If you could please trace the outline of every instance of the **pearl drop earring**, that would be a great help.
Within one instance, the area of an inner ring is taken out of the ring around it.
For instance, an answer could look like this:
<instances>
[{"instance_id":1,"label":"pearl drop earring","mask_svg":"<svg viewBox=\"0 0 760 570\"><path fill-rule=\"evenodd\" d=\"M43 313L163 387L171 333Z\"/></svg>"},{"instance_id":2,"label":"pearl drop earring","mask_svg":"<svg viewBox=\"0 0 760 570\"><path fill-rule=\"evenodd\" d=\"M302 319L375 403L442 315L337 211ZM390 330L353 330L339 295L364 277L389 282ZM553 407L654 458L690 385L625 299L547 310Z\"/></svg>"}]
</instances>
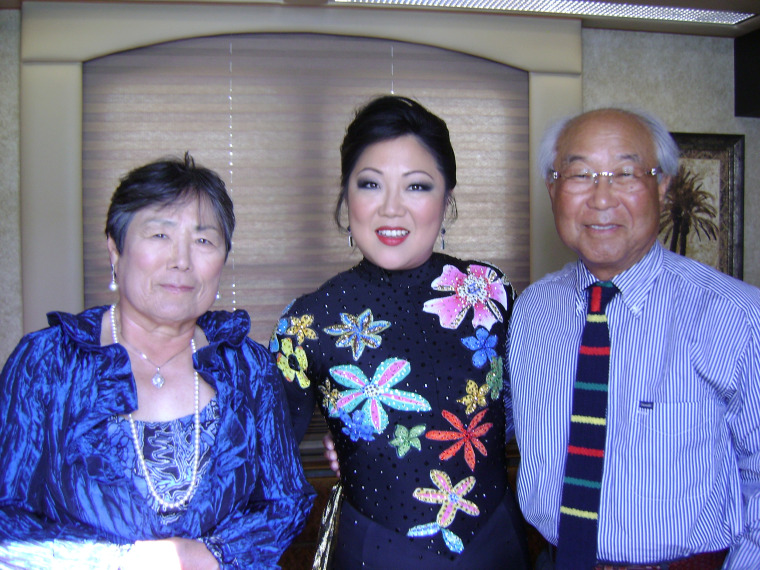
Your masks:
<instances>
[{"instance_id":1,"label":"pearl drop earring","mask_svg":"<svg viewBox=\"0 0 760 570\"><path fill-rule=\"evenodd\" d=\"M116 282L115 274L115 270L113 265L111 265L112 277L111 281L108 287L110 291L115 292L118 290L118 285Z\"/></svg>"}]
</instances>

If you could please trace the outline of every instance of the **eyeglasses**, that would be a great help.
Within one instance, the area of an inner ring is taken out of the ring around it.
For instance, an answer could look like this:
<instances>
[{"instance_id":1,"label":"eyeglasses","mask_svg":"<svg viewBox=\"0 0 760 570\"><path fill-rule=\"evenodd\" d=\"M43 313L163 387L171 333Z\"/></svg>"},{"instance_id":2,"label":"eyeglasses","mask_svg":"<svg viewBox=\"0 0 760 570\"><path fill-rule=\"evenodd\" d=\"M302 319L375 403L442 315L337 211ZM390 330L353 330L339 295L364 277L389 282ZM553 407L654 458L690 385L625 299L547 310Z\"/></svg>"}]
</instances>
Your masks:
<instances>
[{"instance_id":1,"label":"eyeglasses","mask_svg":"<svg viewBox=\"0 0 760 570\"><path fill-rule=\"evenodd\" d=\"M650 176L656 176L663 171L659 166L648 170L635 166L624 166L611 171L594 172L580 165L571 165L560 171L551 170L553 180L563 179L565 183L565 189L570 192L583 192L588 190L594 185L598 185L600 177L605 177L615 190L634 190L639 188L644 178Z\"/></svg>"}]
</instances>

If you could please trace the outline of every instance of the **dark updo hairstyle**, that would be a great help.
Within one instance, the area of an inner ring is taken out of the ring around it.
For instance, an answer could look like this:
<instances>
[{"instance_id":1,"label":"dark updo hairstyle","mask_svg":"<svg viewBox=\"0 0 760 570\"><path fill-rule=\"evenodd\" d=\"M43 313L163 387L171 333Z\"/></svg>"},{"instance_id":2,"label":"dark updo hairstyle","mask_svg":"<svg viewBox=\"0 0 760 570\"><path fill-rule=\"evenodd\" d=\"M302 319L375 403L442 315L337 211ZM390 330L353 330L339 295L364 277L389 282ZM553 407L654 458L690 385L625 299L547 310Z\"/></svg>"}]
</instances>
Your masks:
<instances>
[{"instance_id":1,"label":"dark updo hairstyle","mask_svg":"<svg viewBox=\"0 0 760 570\"><path fill-rule=\"evenodd\" d=\"M122 252L127 229L135 213L147 207L166 206L197 198L201 203L205 200L210 204L223 231L226 255L230 252L235 224L233 205L223 181L214 171L196 165L191 155L187 151L183 159L173 158L165 158L134 169L122 178L112 197L107 216L105 234L114 240L118 253Z\"/></svg>"},{"instance_id":2,"label":"dark updo hairstyle","mask_svg":"<svg viewBox=\"0 0 760 570\"><path fill-rule=\"evenodd\" d=\"M347 199L348 180L359 158L368 146L407 135L414 135L417 139L433 156L444 179L446 204L450 209L449 219L456 218L456 206L452 192L456 184L456 161L446 123L417 102L407 97L389 95L376 98L357 111L354 119L347 128L341 147L341 181L340 192L334 212L335 223L342 229L341 214L342 208Z\"/></svg>"}]
</instances>

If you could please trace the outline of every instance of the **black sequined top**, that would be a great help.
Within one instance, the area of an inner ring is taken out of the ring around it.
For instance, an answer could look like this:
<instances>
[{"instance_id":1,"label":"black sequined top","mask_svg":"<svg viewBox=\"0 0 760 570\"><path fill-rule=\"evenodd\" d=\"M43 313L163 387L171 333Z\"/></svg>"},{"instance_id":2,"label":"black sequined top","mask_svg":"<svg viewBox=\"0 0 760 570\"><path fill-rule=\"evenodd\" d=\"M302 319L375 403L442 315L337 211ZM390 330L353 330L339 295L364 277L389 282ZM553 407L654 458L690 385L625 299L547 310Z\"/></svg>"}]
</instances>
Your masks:
<instances>
[{"instance_id":1,"label":"black sequined top","mask_svg":"<svg viewBox=\"0 0 760 570\"><path fill-rule=\"evenodd\" d=\"M507 492L503 374L506 329L514 298L513 288L499 270L484 262L465 262L436 252L425 264L412 270L386 271L366 260L326 282L315 292L296 299L285 311L271 342L283 374L296 437L302 439L316 404L320 406L337 445L345 498L355 509L373 521L445 556L463 551Z\"/></svg>"}]
</instances>

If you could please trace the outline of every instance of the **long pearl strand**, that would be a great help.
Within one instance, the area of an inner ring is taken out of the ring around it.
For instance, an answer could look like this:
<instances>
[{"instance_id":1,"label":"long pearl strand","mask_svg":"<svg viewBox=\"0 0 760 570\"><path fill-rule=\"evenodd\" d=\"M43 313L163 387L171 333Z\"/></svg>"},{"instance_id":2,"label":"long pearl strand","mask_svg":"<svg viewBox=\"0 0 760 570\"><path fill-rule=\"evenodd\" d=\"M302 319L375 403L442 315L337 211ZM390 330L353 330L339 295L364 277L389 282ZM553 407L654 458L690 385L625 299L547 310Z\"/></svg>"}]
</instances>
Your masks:
<instances>
[{"instance_id":1,"label":"long pearl strand","mask_svg":"<svg viewBox=\"0 0 760 570\"><path fill-rule=\"evenodd\" d=\"M198 373L194 369L194 454L192 478L190 485L185 495L178 500L173 502L167 501L160 497L149 474L143 454L140 447L136 426L131 413L127 414L130 426L134 448L148 488L151 495L163 510L173 510L185 507L197 490L200 459L200 417L199 394L199 380ZM115 316L115 305L110 306L110 317L113 342L119 344ZM192 353L196 352L194 337L191 341Z\"/></svg>"}]
</instances>

